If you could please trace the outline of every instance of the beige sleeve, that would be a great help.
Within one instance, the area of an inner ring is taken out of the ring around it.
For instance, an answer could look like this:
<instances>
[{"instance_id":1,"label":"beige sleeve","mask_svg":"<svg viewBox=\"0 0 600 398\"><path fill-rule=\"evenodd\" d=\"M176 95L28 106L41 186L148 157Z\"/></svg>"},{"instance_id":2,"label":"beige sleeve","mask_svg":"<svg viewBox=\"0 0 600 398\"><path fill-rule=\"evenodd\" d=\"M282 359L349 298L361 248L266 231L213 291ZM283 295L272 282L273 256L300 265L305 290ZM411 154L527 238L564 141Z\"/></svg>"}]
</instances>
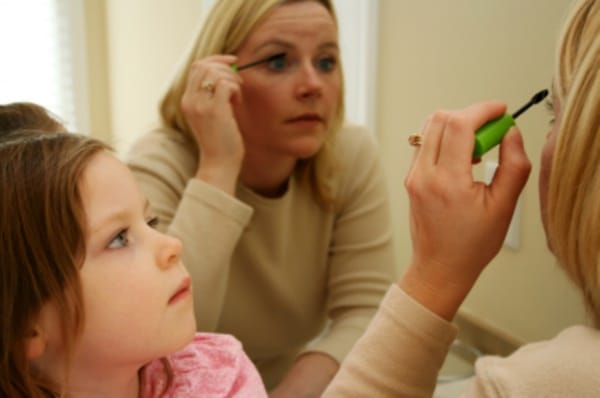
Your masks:
<instances>
[{"instance_id":1,"label":"beige sleeve","mask_svg":"<svg viewBox=\"0 0 600 398\"><path fill-rule=\"evenodd\" d=\"M323 395L325 397L431 397L435 387L437 376L451 343L455 338L457 331L455 326L430 312L403 292L395 283L389 290L382 302L381 306L366 332L359 340L348 355L337 374Z\"/></svg>"},{"instance_id":2,"label":"beige sleeve","mask_svg":"<svg viewBox=\"0 0 600 398\"><path fill-rule=\"evenodd\" d=\"M191 176L185 165L189 162L189 154L182 150L181 146L160 136L151 136L150 139L137 144L129 160L129 166L149 201L153 210L160 219L160 229L180 239L183 244L183 261L190 273L193 282L195 310L198 330L210 332L215 330L220 316L229 276L231 256L240 237L252 214L252 209L234 197Z\"/></svg>"},{"instance_id":3,"label":"beige sleeve","mask_svg":"<svg viewBox=\"0 0 600 398\"><path fill-rule=\"evenodd\" d=\"M329 270L327 290L327 309L331 322L329 330L313 345L306 350L328 353L340 363L358 338L363 334L390 284L396 279L396 268L392 238L391 213L387 188L377 148L371 135L364 129L354 128L345 131L347 135L340 140L338 150L342 161L343 172L338 189L338 202L329 255Z\"/></svg>"}]
</instances>

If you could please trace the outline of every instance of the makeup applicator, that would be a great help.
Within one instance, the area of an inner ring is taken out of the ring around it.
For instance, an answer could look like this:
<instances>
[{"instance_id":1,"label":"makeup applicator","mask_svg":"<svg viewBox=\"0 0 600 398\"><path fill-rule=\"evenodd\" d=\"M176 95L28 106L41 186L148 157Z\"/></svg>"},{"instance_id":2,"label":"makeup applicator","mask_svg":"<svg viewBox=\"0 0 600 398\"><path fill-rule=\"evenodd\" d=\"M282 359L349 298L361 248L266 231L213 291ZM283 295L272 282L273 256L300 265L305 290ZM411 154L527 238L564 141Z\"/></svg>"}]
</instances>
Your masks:
<instances>
[{"instance_id":1,"label":"makeup applicator","mask_svg":"<svg viewBox=\"0 0 600 398\"><path fill-rule=\"evenodd\" d=\"M542 101L548 94L548 90L544 89L537 93L523 106L511 115L510 114L506 114L497 119L488 122L475 132L475 144L473 154L473 158L477 159L494 147L499 143L508 131L515 123L515 119L523 113L533 105Z\"/></svg>"},{"instance_id":2,"label":"makeup applicator","mask_svg":"<svg viewBox=\"0 0 600 398\"><path fill-rule=\"evenodd\" d=\"M285 52L281 52L265 58L255 61L249 63L241 66L237 66L236 64L231 65L231 68L236 72L238 72L251 67L265 63L271 62L275 60L282 59L287 55Z\"/></svg>"}]
</instances>

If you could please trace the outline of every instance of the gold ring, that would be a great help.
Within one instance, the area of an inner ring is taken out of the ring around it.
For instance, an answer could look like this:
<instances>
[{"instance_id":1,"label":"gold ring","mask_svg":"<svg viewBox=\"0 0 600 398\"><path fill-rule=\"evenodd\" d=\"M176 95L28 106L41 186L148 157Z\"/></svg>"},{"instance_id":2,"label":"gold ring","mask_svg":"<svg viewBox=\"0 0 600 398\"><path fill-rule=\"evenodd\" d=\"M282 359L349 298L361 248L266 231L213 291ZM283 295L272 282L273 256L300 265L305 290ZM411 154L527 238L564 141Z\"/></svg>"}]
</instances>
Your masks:
<instances>
[{"instance_id":1,"label":"gold ring","mask_svg":"<svg viewBox=\"0 0 600 398\"><path fill-rule=\"evenodd\" d=\"M208 81L204 81L201 85L201 88L211 95L214 94L215 90L215 85L214 81L206 80Z\"/></svg>"},{"instance_id":2,"label":"gold ring","mask_svg":"<svg viewBox=\"0 0 600 398\"><path fill-rule=\"evenodd\" d=\"M409 135L408 140L409 144L416 147L420 146L422 142L422 136L420 132L418 133L417 133Z\"/></svg>"}]
</instances>

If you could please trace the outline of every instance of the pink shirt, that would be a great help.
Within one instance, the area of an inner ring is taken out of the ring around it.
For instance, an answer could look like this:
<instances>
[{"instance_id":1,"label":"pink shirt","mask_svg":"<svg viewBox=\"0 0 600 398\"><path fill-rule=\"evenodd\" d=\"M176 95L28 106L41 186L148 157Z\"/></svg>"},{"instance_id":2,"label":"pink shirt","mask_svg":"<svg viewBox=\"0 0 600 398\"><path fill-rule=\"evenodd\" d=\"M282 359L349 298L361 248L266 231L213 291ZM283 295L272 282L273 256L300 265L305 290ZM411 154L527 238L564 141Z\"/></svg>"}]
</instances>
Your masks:
<instances>
[{"instance_id":1,"label":"pink shirt","mask_svg":"<svg viewBox=\"0 0 600 398\"><path fill-rule=\"evenodd\" d=\"M243 350L241 343L232 336L224 334L198 333L190 344L180 351L167 357L173 371L173 381L163 398L209 397L247 397L251 398L268 397L262 381L255 367ZM140 398L160 398L166 382L166 376L164 368L160 360L154 360L143 369L143 373Z\"/></svg>"}]
</instances>

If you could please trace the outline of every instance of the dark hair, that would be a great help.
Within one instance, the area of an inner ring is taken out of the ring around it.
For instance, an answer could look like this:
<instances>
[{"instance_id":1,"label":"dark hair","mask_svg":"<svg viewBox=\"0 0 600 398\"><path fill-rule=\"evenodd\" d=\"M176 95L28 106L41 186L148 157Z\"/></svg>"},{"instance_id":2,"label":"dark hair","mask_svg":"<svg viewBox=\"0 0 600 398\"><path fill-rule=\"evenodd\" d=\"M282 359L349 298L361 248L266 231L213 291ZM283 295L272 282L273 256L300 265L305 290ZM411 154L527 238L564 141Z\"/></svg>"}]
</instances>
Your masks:
<instances>
[{"instance_id":1,"label":"dark hair","mask_svg":"<svg viewBox=\"0 0 600 398\"><path fill-rule=\"evenodd\" d=\"M0 395L11 397L53 397L61 395L61 388L33 371L26 356L26 342L43 305L50 302L57 306L67 357L65 368L69 367L74 344L82 329L84 316L79 271L85 252L85 216L79 186L81 176L92 157L108 147L101 142L86 136L37 130L16 130L0 140L0 228Z\"/></svg>"},{"instance_id":2,"label":"dark hair","mask_svg":"<svg viewBox=\"0 0 600 398\"><path fill-rule=\"evenodd\" d=\"M41 106L33 103L23 102L17 102L3 105L0 105L0 139L17 130L24 129L32 129L41 130L47 132L66 132L64 125L53 115L47 110Z\"/></svg>"}]
</instances>

